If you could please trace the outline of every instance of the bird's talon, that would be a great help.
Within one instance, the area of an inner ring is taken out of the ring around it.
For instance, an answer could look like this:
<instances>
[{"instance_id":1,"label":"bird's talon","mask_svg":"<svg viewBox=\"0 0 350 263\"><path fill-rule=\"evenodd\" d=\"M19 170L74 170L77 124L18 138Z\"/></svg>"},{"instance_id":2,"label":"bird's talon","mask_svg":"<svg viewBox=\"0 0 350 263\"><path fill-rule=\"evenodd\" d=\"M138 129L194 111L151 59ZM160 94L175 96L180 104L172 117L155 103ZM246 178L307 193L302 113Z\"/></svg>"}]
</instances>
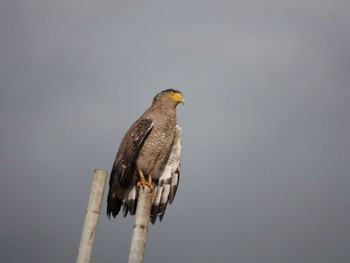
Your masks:
<instances>
[{"instance_id":1,"label":"bird's talon","mask_svg":"<svg viewBox=\"0 0 350 263\"><path fill-rule=\"evenodd\" d=\"M153 184L146 181L147 182L143 182L139 181L136 185L140 188L141 186L144 190L144 186L146 186L150 189L150 193L151 191L154 195L155 192Z\"/></svg>"}]
</instances>

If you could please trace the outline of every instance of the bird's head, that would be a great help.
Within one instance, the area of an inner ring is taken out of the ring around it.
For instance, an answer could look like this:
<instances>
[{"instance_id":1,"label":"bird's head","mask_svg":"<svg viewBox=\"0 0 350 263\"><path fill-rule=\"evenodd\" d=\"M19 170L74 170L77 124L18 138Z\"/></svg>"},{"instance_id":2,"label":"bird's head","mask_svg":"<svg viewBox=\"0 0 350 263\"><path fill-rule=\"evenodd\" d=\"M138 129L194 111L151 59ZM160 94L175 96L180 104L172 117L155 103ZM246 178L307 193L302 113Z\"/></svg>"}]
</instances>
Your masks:
<instances>
[{"instance_id":1,"label":"bird's head","mask_svg":"<svg viewBox=\"0 0 350 263\"><path fill-rule=\"evenodd\" d=\"M166 89L168 90L164 90L159 93L154 97L153 102L163 102L175 106L180 103L184 104L185 102L185 101L181 92L177 90L171 89Z\"/></svg>"}]
</instances>

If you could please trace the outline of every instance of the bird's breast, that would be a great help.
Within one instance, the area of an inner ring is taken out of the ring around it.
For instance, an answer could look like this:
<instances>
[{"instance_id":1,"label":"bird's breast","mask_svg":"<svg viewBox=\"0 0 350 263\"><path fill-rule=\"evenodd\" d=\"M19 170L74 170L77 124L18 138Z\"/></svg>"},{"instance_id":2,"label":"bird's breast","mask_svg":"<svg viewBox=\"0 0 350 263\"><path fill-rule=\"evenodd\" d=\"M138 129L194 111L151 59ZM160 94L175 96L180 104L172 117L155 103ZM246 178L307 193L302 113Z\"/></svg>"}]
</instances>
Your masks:
<instances>
[{"instance_id":1,"label":"bird's breast","mask_svg":"<svg viewBox=\"0 0 350 263\"><path fill-rule=\"evenodd\" d=\"M138 169L142 170L144 174L153 178L157 178L160 171L163 167L166 162L170 152L174 137L175 131L175 123L170 122L166 123L160 123L155 122L152 130L149 135L144 142L140 151L139 154L136 165L137 165Z\"/></svg>"}]
</instances>

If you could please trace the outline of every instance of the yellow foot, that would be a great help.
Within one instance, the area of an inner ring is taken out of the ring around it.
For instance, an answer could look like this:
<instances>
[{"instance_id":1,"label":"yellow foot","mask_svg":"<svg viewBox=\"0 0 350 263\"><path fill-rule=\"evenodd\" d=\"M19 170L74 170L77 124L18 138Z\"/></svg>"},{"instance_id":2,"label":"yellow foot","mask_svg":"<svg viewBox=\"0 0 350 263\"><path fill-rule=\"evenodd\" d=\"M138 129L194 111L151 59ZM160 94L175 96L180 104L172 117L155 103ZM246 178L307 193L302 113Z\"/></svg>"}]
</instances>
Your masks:
<instances>
[{"instance_id":1,"label":"yellow foot","mask_svg":"<svg viewBox=\"0 0 350 263\"><path fill-rule=\"evenodd\" d=\"M153 184L147 181L144 181L140 180L142 181L137 182L137 187L141 187L141 185L144 189L144 186L148 186L146 187L150 188L151 192L156 192L152 190L154 190L154 188Z\"/></svg>"},{"instance_id":2,"label":"yellow foot","mask_svg":"<svg viewBox=\"0 0 350 263\"><path fill-rule=\"evenodd\" d=\"M150 190L151 193L153 193L153 197L157 196L156 195L156 190L155 190L153 185L152 182L152 177L150 176L149 175L148 182L145 178L142 171L141 170L137 170L139 171L140 179L140 180L141 181L137 182L137 187L141 187L141 185L144 189L144 186L148 186Z\"/></svg>"},{"instance_id":3,"label":"yellow foot","mask_svg":"<svg viewBox=\"0 0 350 263\"><path fill-rule=\"evenodd\" d=\"M143 183L140 181L138 182L137 183L137 187L142 187L143 189L145 185L146 186L149 188L151 193L152 193L154 199L156 196L156 192L157 192L152 184L152 183L147 182L147 181Z\"/></svg>"}]
</instances>

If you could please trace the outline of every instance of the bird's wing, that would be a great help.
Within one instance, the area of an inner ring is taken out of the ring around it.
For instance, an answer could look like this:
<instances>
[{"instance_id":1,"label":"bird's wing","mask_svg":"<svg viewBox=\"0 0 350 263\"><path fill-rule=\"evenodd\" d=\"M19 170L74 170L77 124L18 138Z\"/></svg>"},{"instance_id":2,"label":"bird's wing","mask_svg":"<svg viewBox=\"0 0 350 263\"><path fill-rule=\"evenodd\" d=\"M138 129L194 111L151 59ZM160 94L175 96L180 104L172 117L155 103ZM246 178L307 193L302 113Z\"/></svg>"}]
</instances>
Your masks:
<instances>
[{"instance_id":1,"label":"bird's wing","mask_svg":"<svg viewBox=\"0 0 350 263\"><path fill-rule=\"evenodd\" d=\"M154 124L152 120L146 118L144 119L140 119L133 124L124 137L121 144L114 162L110 176L109 187L110 185L108 196L107 203L107 213L109 217L111 213L115 217L118 213L123 202L125 202L122 197L117 194L118 190L120 192L122 188L126 188L132 184L132 177L134 174L135 167L134 166L140 147L150 132Z\"/></svg>"},{"instance_id":2,"label":"bird's wing","mask_svg":"<svg viewBox=\"0 0 350 263\"><path fill-rule=\"evenodd\" d=\"M116 177L116 181L122 185L123 185L124 181L128 175L128 173L134 163L140 148L143 142L151 130L154 124L151 119L140 119L130 128L122 142L116 158L113 165L111 173L111 178Z\"/></svg>"},{"instance_id":3,"label":"bird's wing","mask_svg":"<svg viewBox=\"0 0 350 263\"><path fill-rule=\"evenodd\" d=\"M170 155L166 165L159 179L158 184L156 188L156 195L153 201L151 212L151 221L153 225L154 224L158 216L161 222L163 217L168 203L170 204L173 202L177 189L180 177L180 161L181 149L182 135L182 131L179 125L176 125L176 128L174 140Z\"/></svg>"}]
</instances>

